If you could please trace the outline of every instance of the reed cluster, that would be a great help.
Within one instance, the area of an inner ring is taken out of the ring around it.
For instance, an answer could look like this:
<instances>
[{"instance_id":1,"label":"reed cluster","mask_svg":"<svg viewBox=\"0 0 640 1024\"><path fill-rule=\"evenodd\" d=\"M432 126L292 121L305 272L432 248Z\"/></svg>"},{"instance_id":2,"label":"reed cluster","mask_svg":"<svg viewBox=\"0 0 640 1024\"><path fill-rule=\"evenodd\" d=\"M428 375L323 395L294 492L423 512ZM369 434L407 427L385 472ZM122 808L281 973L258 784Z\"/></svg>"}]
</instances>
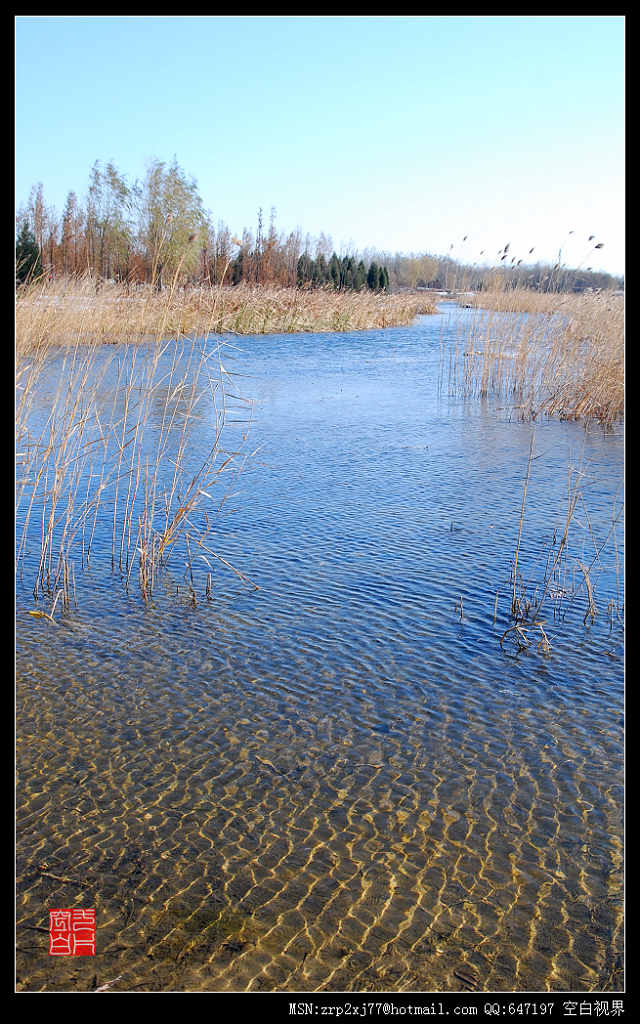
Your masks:
<instances>
[{"instance_id":1,"label":"reed cluster","mask_svg":"<svg viewBox=\"0 0 640 1024\"><path fill-rule=\"evenodd\" d=\"M69 346L87 342L116 343L204 334L208 332L240 334L346 331L409 324L418 313L434 313L436 308L432 298L414 295L317 289L309 290L268 286L204 287L179 288L174 286L159 294L148 285L101 284L98 292L93 278L63 279L28 286L19 290L16 302L16 341L18 353L27 353L43 344Z\"/></svg>"},{"instance_id":2,"label":"reed cluster","mask_svg":"<svg viewBox=\"0 0 640 1024\"><path fill-rule=\"evenodd\" d=\"M613 291L583 292L574 294L554 291L544 292L521 287L479 291L468 300L475 306L504 312L515 313L527 312L532 313L552 314L558 311L566 311L571 316L585 316L590 320L599 320L607 312L622 312L624 295Z\"/></svg>"},{"instance_id":3,"label":"reed cluster","mask_svg":"<svg viewBox=\"0 0 640 1024\"><path fill-rule=\"evenodd\" d=\"M534 436L532 432L523 489L517 538L511 563L509 624L500 641L501 648L509 636L519 650L527 650L535 639L537 648L547 654L551 649L549 611L555 624L563 623L577 599L582 602L583 625L592 625L604 609L596 600L596 584L603 567L603 557L606 549L613 550L616 573L616 593L609 600L607 607L610 636L617 630L624 631L624 595L622 573L617 542L618 530L622 528L624 504L614 497L610 521L596 536L585 500L583 485L590 475L583 463L567 466L567 496L566 511L553 530L548 543L542 546L535 559L524 571L520 557L523 532L526 528L527 493L535 459L541 457L534 454ZM495 626L499 596L497 592L493 620ZM576 547L576 532L581 537L580 546ZM574 521L579 518L578 531L574 530Z\"/></svg>"},{"instance_id":4,"label":"reed cluster","mask_svg":"<svg viewBox=\"0 0 640 1024\"><path fill-rule=\"evenodd\" d=\"M193 342L183 337L162 341L174 310L157 307L138 324L119 315L108 293L57 310L55 301L39 305L31 295L32 318L22 316L16 362L16 410L17 572L30 574L35 599L49 603L51 617L60 597L62 610L69 610L75 595L75 567L93 565L95 534L102 536L100 563L119 575L127 589L137 579L144 600L151 598L159 573L175 550L180 547L185 583L193 601L193 561L204 562L210 573L215 559L227 563L215 549L213 534L215 513L226 496L225 473L238 468L245 457L241 447L227 451L222 440L229 414L248 422L251 403L236 394L227 356L221 344ZM123 341L146 336L154 323L157 336L145 344L104 347L104 336ZM57 346L58 330L68 330L63 347ZM104 537L110 534L110 552L105 550ZM96 321L96 304L105 314ZM194 464L194 450L201 453Z\"/></svg>"},{"instance_id":5,"label":"reed cluster","mask_svg":"<svg viewBox=\"0 0 640 1024\"><path fill-rule=\"evenodd\" d=\"M595 420L609 426L624 414L624 304L622 298L608 293L572 295L540 294L523 289L479 294L472 300L478 309L478 314L451 354L449 365L449 384L453 391L482 396L492 394L507 398L524 418L535 418L542 413L568 419Z\"/></svg>"}]
</instances>

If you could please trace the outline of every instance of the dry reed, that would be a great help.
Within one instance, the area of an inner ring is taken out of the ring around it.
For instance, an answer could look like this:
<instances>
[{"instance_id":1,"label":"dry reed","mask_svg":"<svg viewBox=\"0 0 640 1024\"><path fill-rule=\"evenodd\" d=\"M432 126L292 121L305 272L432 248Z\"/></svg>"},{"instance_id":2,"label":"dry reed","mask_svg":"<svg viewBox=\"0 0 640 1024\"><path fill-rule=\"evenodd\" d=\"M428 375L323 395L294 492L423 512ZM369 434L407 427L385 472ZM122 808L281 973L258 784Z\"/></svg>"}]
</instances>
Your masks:
<instances>
[{"instance_id":1,"label":"dry reed","mask_svg":"<svg viewBox=\"0 0 640 1024\"><path fill-rule=\"evenodd\" d=\"M603 539L597 540L586 506L582 490L582 483L587 474L581 466L568 465L567 506L561 533L556 526L546 554L545 564L541 574L538 568L544 554L544 549L530 568L526 582L518 572L519 559L525 521L526 498L531 476L533 462L541 456L534 456L534 435L532 434L524 481L519 524L510 580L511 591L510 624L502 636L499 646L503 647L507 637L512 636L518 650L526 650L531 646L530 633L541 635L537 647L546 654L551 651L551 643L544 627L547 621L541 617L546 600L553 602L553 621L564 621L569 608L579 594L584 593L586 597L586 608L583 618L583 625L594 624L598 613L595 597L595 582L591 575L595 565L602 566L600 557L606 546L612 542L616 569L616 598L609 601L610 633L614 626L614 613L618 623L624 628L624 605L621 593L616 530L624 508L614 499L610 525ZM579 526L593 544L593 555L588 565L585 552L569 557L570 537L579 504L583 510L584 520ZM492 622L496 624L498 595L497 593ZM575 580L575 569L579 569L582 577Z\"/></svg>"},{"instance_id":2,"label":"dry reed","mask_svg":"<svg viewBox=\"0 0 640 1024\"><path fill-rule=\"evenodd\" d=\"M452 390L483 396L490 394L506 398L519 410L522 418L535 418L542 413L567 419L596 420L609 427L624 414L624 304L622 298L609 293L573 295L539 294L522 289L478 294L473 301L479 311L450 361L449 382Z\"/></svg>"},{"instance_id":3,"label":"dry reed","mask_svg":"<svg viewBox=\"0 0 640 1024\"><path fill-rule=\"evenodd\" d=\"M72 346L78 342L116 343L202 334L206 332L246 334L347 331L409 324L418 313L433 313L437 310L431 297L406 293L398 294L284 288L259 286L176 288L158 294L147 285L129 286L104 283L98 292L91 278L80 280L63 279L32 285L19 291L16 303L16 344L19 355L37 351L40 344Z\"/></svg>"},{"instance_id":4,"label":"dry reed","mask_svg":"<svg viewBox=\"0 0 640 1024\"><path fill-rule=\"evenodd\" d=\"M243 578L212 546L213 515L223 499L220 485L231 468L238 468L245 457L241 450L226 451L221 442L229 411L239 409L248 421L251 403L230 393L231 375L220 343L190 343L184 336L184 318L173 342L163 340L181 308L173 286L164 296L164 307L148 292L123 315L117 311L119 298L107 288L95 297L84 282L73 289L73 303L56 288L32 289L19 297L17 307L16 489L19 526L17 560L20 572L29 564L35 598L62 599L62 610L68 612L75 595L74 557L84 565L91 563L97 523L111 522L111 565L128 589L135 571L143 598L150 599L160 570L189 530L199 558L209 566L217 558ZM190 434L197 429L207 447L195 469L190 461ZM199 318L199 331L209 338L217 310L215 298ZM107 338L121 342L147 340L152 327L157 334L149 344L106 348L101 343ZM204 527L193 519L205 504ZM192 550L186 542L190 576ZM34 557L33 544L37 535L40 547Z\"/></svg>"}]
</instances>

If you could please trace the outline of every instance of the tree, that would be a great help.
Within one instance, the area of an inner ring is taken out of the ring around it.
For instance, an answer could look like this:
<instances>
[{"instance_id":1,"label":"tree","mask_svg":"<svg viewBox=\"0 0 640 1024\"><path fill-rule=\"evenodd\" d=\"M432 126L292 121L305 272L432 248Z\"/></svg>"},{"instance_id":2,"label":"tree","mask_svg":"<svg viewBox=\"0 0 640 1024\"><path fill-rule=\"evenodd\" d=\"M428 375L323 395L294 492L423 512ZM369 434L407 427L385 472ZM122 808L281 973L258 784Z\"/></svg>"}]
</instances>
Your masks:
<instances>
[{"instance_id":1,"label":"tree","mask_svg":"<svg viewBox=\"0 0 640 1024\"><path fill-rule=\"evenodd\" d=\"M86 229L87 233L87 262L96 279L127 278L129 269L129 259L133 238L132 211L134 192L126 183L111 161L103 169L97 160L92 167L87 205Z\"/></svg>"},{"instance_id":2,"label":"tree","mask_svg":"<svg viewBox=\"0 0 640 1024\"><path fill-rule=\"evenodd\" d=\"M156 159L151 162L144 183L136 188L140 220L140 236L150 269L150 281L157 290L162 290L164 272L186 278L198 263L207 230L206 218L195 179L188 179L175 159L168 168L165 163Z\"/></svg>"},{"instance_id":3,"label":"tree","mask_svg":"<svg viewBox=\"0 0 640 1024\"><path fill-rule=\"evenodd\" d=\"M47 217L43 193L43 186L41 182L38 185L33 187L31 191L28 204L29 216L29 225L35 241L40 253L43 251L45 242L46 224Z\"/></svg>"},{"instance_id":4,"label":"tree","mask_svg":"<svg viewBox=\"0 0 640 1024\"><path fill-rule=\"evenodd\" d=\"M266 281L276 281L280 274L278 246L278 239L275 226L276 214L275 207L272 207L270 213L269 231L266 239L264 243L263 260L263 274Z\"/></svg>"},{"instance_id":5,"label":"tree","mask_svg":"<svg viewBox=\"0 0 640 1024\"><path fill-rule=\"evenodd\" d=\"M327 283L328 277L328 269L325 257L320 251L314 263L314 270L313 283L318 286L321 287Z\"/></svg>"},{"instance_id":6,"label":"tree","mask_svg":"<svg viewBox=\"0 0 640 1024\"><path fill-rule=\"evenodd\" d=\"M379 288L379 269L378 264L374 261L372 261L367 275L367 284L369 289L376 292Z\"/></svg>"},{"instance_id":7,"label":"tree","mask_svg":"<svg viewBox=\"0 0 640 1024\"><path fill-rule=\"evenodd\" d=\"M42 267L39 248L27 221L25 219L20 233L16 242L16 281L20 284L27 282L41 275Z\"/></svg>"},{"instance_id":8,"label":"tree","mask_svg":"<svg viewBox=\"0 0 640 1024\"><path fill-rule=\"evenodd\" d=\"M202 249L206 249L207 266L203 273L203 278L213 284L220 284L229 278L231 273L229 269L232 262L232 236L228 227L220 220L216 231L209 216L207 220L207 237L202 243Z\"/></svg>"},{"instance_id":9,"label":"tree","mask_svg":"<svg viewBox=\"0 0 640 1024\"><path fill-rule=\"evenodd\" d=\"M355 267L353 258L350 256L346 256L342 262L342 270L341 279L342 287L349 290L353 290L354 284Z\"/></svg>"},{"instance_id":10,"label":"tree","mask_svg":"<svg viewBox=\"0 0 640 1024\"><path fill-rule=\"evenodd\" d=\"M364 287L367 282L367 274L364 262L360 260L357 265L354 276L354 282L353 286L356 291L360 291Z\"/></svg>"},{"instance_id":11,"label":"tree","mask_svg":"<svg viewBox=\"0 0 640 1024\"><path fill-rule=\"evenodd\" d=\"M314 277L315 265L314 261L310 258L308 253L304 252L299 258L297 268L297 283L298 287L302 287L310 282L312 282Z\"/></svg>"},{"instance_id":12,"label":"tree","mask_svg":"<svg viewBox=\"0 0 640 1024\"><path fill-rule=\"evenodd\" d=\"M61 243L60 259L62 264L62 270L64 274L77 274L80 269L82 238L83 216L75 192L70 191L67 197L62 218Z\"/></svg>"},{"instance_id":13,"label":"tree","mask_svg":"<svg viewBox=\"0 0 640 1024\"><path fill-rule=\"evenodd\" d=\"M31 190L26 210L21 210L18 222L22 224L26 220L39 251L43 272L49 274L53 271L53 259L57 244L57 233L58 225L57 216L54 208L45 206L42 182L37 184Z\"/></svg>"},{"instance_id":14,"label":"tree","mask_svg":"<svg viewBox=\"0 0 640 1024\"><path fill-rule=\"evenodd\" d=\"M425 287L431 284L436 278L438 267L436 260L427 255L417 256L413 256L403 258L401 268L396 267L396 272L400 269L400 275L402 282L407 284L409 288Z\"/></svg>"},{"instance_id":15,"label":"tree","mask_svg":"<svg viewBox=\"0 0 640 1024\"><path fill-rule=\"evenodd\" d=\"M233 285L237 285L241 283L243 277L244 263L244 256L245 256L243 248L241 247L236 257L231 265L231 281Z\"/></svg>"},{"instance_id":16,"label":"tree","mask_svg":"<svg viewBox=\"0 0 640 1024\"><path fill-rule=\"evenodd\" d=\"M263 226L262 213L262 208L258 209L258 221L255 246L253 253L253 278L256 284L263 283L264 244Z\"/></svg>"},{"instance_id":17,"label":"tree","mask_svg":"<svg viewBox=\"0 0 640 1024\"><path fill-rule=\"evenodd\" d=\"M340 289L341 277L341 268L339 259L334 251L329 262L328 283L336 290Z\"/></svg>"}]
</instances>

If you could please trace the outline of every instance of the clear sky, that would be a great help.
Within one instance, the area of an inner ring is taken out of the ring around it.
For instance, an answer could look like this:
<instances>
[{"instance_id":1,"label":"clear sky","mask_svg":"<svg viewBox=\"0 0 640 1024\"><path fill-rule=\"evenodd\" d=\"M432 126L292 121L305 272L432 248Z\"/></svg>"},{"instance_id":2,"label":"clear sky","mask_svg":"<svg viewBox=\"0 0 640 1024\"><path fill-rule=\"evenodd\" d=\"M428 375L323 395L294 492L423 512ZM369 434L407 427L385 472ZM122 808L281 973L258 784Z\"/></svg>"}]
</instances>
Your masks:
<instances>
[{"instance_id":1,"label":"clear sky","mask_svg":"<svg viewBox=\"0 0 640 1024\"><path fill-rule=\"evenodd\" d=\"M177 162L197 182L205 206L234 232L255 228L260 206L266 226L273 206L278 230L330 234L335 247L446 254L470 263L494 257L508 242L517 259L555 261L561 248L563 263L624 272L624 44L624 16L455 16L445 17L236 17L16 16L16 205L25 201L33 184L42 181L46 201L61 212L70 189L85 197L92 163L111 160L130 182L143 177L150 158ZM605 247L590 254L592 233Z\"/></svg>"}]
</instances>

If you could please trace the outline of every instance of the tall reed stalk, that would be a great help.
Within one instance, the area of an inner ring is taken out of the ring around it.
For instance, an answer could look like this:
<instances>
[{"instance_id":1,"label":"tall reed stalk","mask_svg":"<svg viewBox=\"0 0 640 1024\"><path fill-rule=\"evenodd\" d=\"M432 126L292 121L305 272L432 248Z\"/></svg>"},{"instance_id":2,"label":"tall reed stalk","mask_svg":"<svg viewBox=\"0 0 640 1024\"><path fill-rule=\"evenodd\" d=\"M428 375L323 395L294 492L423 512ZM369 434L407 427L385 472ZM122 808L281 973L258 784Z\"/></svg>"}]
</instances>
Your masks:
<instances>
[{"instance_id":1,"label":"tall reed stalk","mask_svg":"<svg viewBox=\"0 0 640 1024\"><path fill-rule=\"evenodd\" d=\"M616 598L609 601L609 608L612 631L614 611L619 623L623 626L624 606L621 594L616 528L624 509L614 501L611 523L604 538L597 541L584 499L582 484L586 474L583 468L568 465L567 506L561 531L554 529L541 576L537 567L543 559L539 557L526 582L518 574L518 569L523 533L526 527L526 503L533 461L540 456L533 455L534 437L532 433L524 481L519 523L512 566L510 617L512 621L500 641L502 647L508 635L513 636L519 649L529 648L531 632L541 637L537 645L547 654L551 649L551 643L544 627L547 622L542 617L547 600L552 598L554 620L563 622L569 608L580 593L585 594L586 608L583 618L583 624L595 622L598 610L595 598L595 583L592 573L607 545L613 544L616 569ZM571 529L579 504L583 507L587 533L593 545L593 557L589 563L584 553L573 555L573 570L579 570L580 576L572 582L568 555ZM495 625L498 594L492 619Z\"/></svg>"},{"instance_id":2,"label":"tall reed stalk","mask_svg":"<svg viewBox=\"0 0 640 1024\"><path fill-rule=\"evenodd\" d=\"M530 441L530 447L522 499L520 520L512 574L512 596L511 613L514 618L518 613L518 603L516 595L517 575L518 560L520 548L525 513L526 497L530 477L531 465L533 457L534 434L532 434Z\"/></svg>"},{"instance_id":3,"label":"tall reed stalk","mask_svg":"<svg viewBox=\"0 0 640 1024\"><path fill-rule=\"evenodd\" d=\"M17 563L19 573L31 572L34 597L56 601L62 591L62 608L69 611L75 590L74 561L87 567L95 557L94 542L98 527L104 535L107 522L111 538L110 565L128 589L135 575L144 600L151 598L159 573L188 531L209 568L213 558L228 564L212 544L214 512L224 499L224 475L240 467L245 455L241 448L228 451L222 446L229 409L240 408L248 421L251 403L229 391L233 376L223 362L223 345L211 336L218 312L215 294L190 324L203 340L189 341L181 326L173 340L166 340L167 327L176 313L176 275L165 297L164 312L151 295L145 297L154 312L140 305L118 324L117 347L104 347L105 321L96 316L96 305L91 301L74 310L70 319L46 301L38 312L36 299L55 299L56 293L30 293L31 318L22 309L16 357L16 491L18 518ZM195 435L209 439L198 463L193 465L192 443ZM137 346L130 343L145 334L153 321L157 337ZM204 507L205 528L193 518ZM100 291L99 302L104 305L108 297Z\"/></svg>"},{"instance_id":4,"label":"tall reed stalk","mask_svg":"<svg viewBox=\"0 0 640 1024\"><path fill-rule=\"evenodd\" d=\"M609 427L624 414L624 306L621 298L607 293L588 295L539 294L522 289L478 295L473 300L478 308L452 358L449 375L449 389L467 395L495 395L509 401L523 419L546 415L587 422L595 420Z\"/></svg>"}]
</instances>

